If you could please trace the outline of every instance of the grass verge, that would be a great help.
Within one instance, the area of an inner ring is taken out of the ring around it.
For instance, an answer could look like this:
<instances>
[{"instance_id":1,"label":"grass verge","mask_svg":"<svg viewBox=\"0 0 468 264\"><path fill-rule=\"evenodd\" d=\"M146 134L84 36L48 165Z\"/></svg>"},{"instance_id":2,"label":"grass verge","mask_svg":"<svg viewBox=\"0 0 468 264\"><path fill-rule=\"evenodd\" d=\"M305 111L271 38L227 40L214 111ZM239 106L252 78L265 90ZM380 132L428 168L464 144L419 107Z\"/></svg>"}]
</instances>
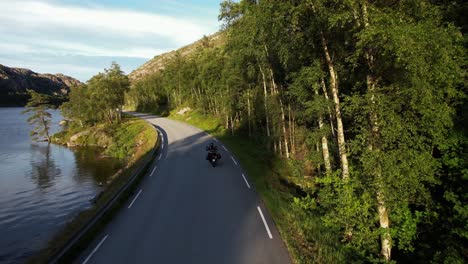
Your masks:
<instances>
[{"instance_id":1,"label":"grass verge","mask_svg":"<svg viewBox=\"0 0 468 264\"><path fill-rule=\"evenodd\" d=\"M109 223L119 210L134 193L136 187L147 172L153 158L151 151L159 146L159 141L157 141L157 133L153 127L143 120L136 118L127 118L121 125L110 127L100 126L92 130L86 138L82 139L81 144L93 145L100 140L111 144L106 148L107 153L113 156L119 155L123 152L132 156L127 161L125 168L121 170L105 188L102 194L92 207L87 210L81 212L76 216L60 231L50 240L48 246L36 255L29 259L27 263L45 263L55 254L80 230L96 215L100 212L115 195L120 190L127 184L129 180L135 173L139 172L136 179L127 190L102 217L99 222L91 227L85 234L64 257L60 259L59 263L71 263L74 258L91 243L97 234ZM67 131L55 136L56 142L63 141L77 132L75 131ZM108 138L103 139L103 132Z\"/></svg>"},{"instance_id":2,"label":"grass verge","mask_svg":"<svg viewBox=\"0 0 468 264\"><path fill-rule=\"evenodd\" d=\"M103 155L112 157L124 160L127 165L137 160L145 153L155 145L156 141L156 133L152 127L143 120L135 117L126 116L120 124L99 124L85 129L78 127L67 129L52 136L52 143L62 144L72 146L95 146L104 148Z\"/></svg>"},{"instance_id":3,"label":"grass verge","mask_svg":"<svg viewBox=\"0 0 468 264\"><path fill-rule=\"evenodd\" d=\"M294 203L294 198L300 199L306 193L295 183L303 180L295 176L293 163L274 156L262 145L249 139L248 137L240 135L232 135L223 127L221 119L211 116L207 116L198 111L191 111L181 116L175 110L170 113L169 118L187 123L203 130L222 141L236 157L248 174L250 180L261 197L274 221L288 249L293 263L346 263L346 251L339 246L339 231L327 229L321 222L320 216L313 213L307 208L302 208Z\"/></svg>"}]
</instances>

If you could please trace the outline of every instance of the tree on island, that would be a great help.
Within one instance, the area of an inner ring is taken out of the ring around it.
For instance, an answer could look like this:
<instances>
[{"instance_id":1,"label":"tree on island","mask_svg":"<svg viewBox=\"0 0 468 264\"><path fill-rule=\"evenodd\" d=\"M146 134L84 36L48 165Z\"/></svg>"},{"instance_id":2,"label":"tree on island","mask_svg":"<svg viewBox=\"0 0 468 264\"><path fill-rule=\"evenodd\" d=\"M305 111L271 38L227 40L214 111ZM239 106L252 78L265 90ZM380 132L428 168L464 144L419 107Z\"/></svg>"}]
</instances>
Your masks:
<instances>
[{"instance_id":1,"label":"tree on island","mask_svg":"<svg viewBox=\"0 0 468 264\"><path fill-rule=\"evenodd\" d=\"M34 141L45 141L50 142L50 135L49 133L51 121L51 114L47 110L50 106L50 97L47 95L38 93L32 90L28 90L28 92L31 97L26 105L27 109L21 112L22 114L31 113L27 120L30 125L35 125L33 129L30 133L30 135Z\"/></svg>"}]
</instances>

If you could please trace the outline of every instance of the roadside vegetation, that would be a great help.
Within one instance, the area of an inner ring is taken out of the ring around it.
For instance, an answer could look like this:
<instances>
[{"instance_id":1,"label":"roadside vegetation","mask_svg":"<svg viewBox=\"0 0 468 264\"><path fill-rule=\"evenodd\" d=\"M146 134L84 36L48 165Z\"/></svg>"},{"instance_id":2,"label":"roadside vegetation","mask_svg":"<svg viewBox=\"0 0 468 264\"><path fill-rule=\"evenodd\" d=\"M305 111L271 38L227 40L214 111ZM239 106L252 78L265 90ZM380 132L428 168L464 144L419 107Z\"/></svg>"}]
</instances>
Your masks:
<instances>
[{"instance_id":1,"label":"roadside vegetation","mask_svg":"<svg viewBox=\"0 0 468 264\"><path fill-rule=\"evenodd\" d=\"M119 64L113 63L110 69L106 69L104 73L100 73L91 78L87 83L77 87L72 87L69 96L69 100L60 107L67 122L65 128L62 132L55 134L52 139L55 143L65 144L69 146L96 146L104 148L103 155L119 158L127 163L134 162L154 147L157 139L157 134L153 128L143 120L122 114L125 93L129 88L129 81L127 77L120 69Z\"/></svg>"},{"instance_id":2,"label":"roadside vegetation","mask_svg":"<svg viewBox=\"0 0 468 264\"><path fill-rule=\"evenodd\" d=\"M66 122L62 131L51 136L51 142L71 146L86 146L101 147L103 156L108 156L120 159L123 165L121 169L102 184L102 191L92 199L93 206L81 212L60 231L56 234L47 247L35 256L29 259L29 263L45 263L60 250L68 241L97 215L99 215L108 204L128 183L130 178L136 175L136 179L129 188L118 197L116 201L83 236L62 258L59 263L67 263L71 261L92 241L94 237L113 217L130 196L152 161L151 151L159 144L157 132L152 125L141 119L123 114L122 110L125 93L128 89L129 83L128 79L120 69L119 65L113 63L110 69L106 69L104 73L100 73L91 78L86 84L71 88L68 101L61 106Z\"/></svg>"},{"instance_id":3,"label":"roadside vegetation","mask_svg":"<svg viewBox=\"0 0 468 264\"><path fill-rule=\"evenodd\" d=\"M176 53L164 66L163 70L132 83L127 100L138 110L165 113L188 106L194 110L185 121L198 126L219 137L233 150L249 173L275 219L297 263L406 262L464 263L468 261L468 209L467 205L468 157L468 107L466 79L467 45L465 12L468 6L462 1L337 1L333 0L305 1L242 1L222 1L219 18L224 22L225 45L215 46L207 41L189 56Z\"/></svg>"},{"instance_id":4,"label":"roadside vegetation","mask_svg":"<svg viewBox=\"0 0 468 264\"><path fill-rule=\"evenodd\" d=\"M265 146L256 141L242 135L237 134L231 135L229 130L224 127L222 118L202 113L198 110L190 111L183 115L177 114L178 109L170 112L169 118L191 124L209 133L225 144L248 173L249 181L255 186L255 190L259 193L275 222L292 258L295 263L346 263L347 257L351 257L349 261L354 258L351 254L347 255L345 249L339 246L340 234L338 230L331 230L322 224L319 213L309 214L299 199L308 196L302 187L306 188L309 180L300 181L303 177L298 161L282 159L265 150ZM302 182L305 186L299 186Z\"/></svg>"},{"instance_id":5,"label":"roadside vegetation","mask_svg":"<svg viewBox=\"0 0 468 264\"><path fill-rule=\"evenodd\" d=\"M146 121L130 116L124 116L121 122L117 124L100 124L84 128L77 127L66 129L52 136L52 142L70 146L93 146L102 148L102 155L117 158L121 160L125 163L130 163L137 160L147 152L152 149L156 142L157 138L157 133Z\"/></svg>"}]
</instances>

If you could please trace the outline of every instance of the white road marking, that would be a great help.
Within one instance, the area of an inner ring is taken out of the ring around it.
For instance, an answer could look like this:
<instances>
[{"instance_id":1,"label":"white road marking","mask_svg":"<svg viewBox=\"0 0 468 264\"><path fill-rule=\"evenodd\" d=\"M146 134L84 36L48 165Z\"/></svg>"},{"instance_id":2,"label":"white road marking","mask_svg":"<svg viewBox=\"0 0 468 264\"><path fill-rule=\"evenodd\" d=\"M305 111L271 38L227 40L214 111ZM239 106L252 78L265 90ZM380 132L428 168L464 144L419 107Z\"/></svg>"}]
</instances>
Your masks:
<instances>
[{"instance_id":1,"label":"white road marking","mask_svg":"<svg viewBox=\"0 0 468 264\"><path fill-rule=\"evenodd\" d=\"M160 160L162 156L162 153L161 153L158 158L158 160Z\"/></svg>"},{"instance_id":2,"label":"white road marking","mask_svg":"<svg viewBox=\"0 0 468 264\"><path fill-rule=\"evenodd\" d=\"M151 177L153 175L157 167L158 166L155 166L152 171L150 175Z\"/></svg>"},{"instance_id":3,"label":"white road marking","mask_svg":"<svg viewBox=\"0 0 468 264\"><path fill-rule=\"evenodd\" d=\"M94 249L90 254L85 260L82 264L86 264L91 258L93 255L99 248L104 242L107 239L108 235L106 235Z\"/></svg>"},{"instance_id":4,"label":"white road marking","mask_svg":"<svg viewBox=\"0 0 468 264\"><path fill-rule=\"evenodd\" d=\"M242 176L248 188L250 189L250 186L244 174L242 174Z\"/></svg>"},{"instance_id":5,"label":"white road marking","mask_svg":"<svg viewBox=\"0 0 468 264\"><path fill-rule=\"evenodd\" d=\"M128 207L128 208L132 208L131 207L136 200L138 198L142 191L142 189L140 189L140 190L134 198Z\"/></svg>"},{"instance_id":6,"label":"white road marking","mask_svg":"<svg viewBox=\"0 0 468 264\"><path fill-rule=\"evenodd\" d=\"M162 151L164 148L164 144L162 144L161 147Z\"/></svg>"},{"instance_id":7,"label":"white road marking","mask_svg":"<svg viewBox=\"0 0 468 264\"><path fill-rule=\"evenodd\" d=\"M222 146L222 148L226 151L228 151L225 146Z\"/></svg>"},{"instance_id":8,"label":"white road marking","mask_svg":"<svg viewBox=\"0 0 468 264\"><path fill-rule=\"evenodd\" d=\"M235 159L231 156L231 158L235 164L236 165L238 165Z\"/></svg>"},{"instance_id":9,"label":"white road marking","mask_svg":"<svg viewBox=\"0 0 468 264\"><path fill-rule=\"evenodd\" d=\"M274 239L273 238L267 223L264 217L260 207L258 205L257 207L258 211L262 219L266 230L270 239Z\"/></svg>"}]
</instances>

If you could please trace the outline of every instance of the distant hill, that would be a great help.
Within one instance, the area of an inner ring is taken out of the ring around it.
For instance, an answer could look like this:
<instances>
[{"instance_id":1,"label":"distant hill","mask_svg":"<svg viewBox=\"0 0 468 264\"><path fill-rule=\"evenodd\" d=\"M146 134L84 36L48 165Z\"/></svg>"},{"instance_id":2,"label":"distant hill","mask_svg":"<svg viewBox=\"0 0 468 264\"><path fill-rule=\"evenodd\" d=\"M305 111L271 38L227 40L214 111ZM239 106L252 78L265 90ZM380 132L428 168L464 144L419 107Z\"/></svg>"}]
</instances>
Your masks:
<instances>
[{"instance_id":1,"label":"distant hill","mask_svg":"<svg viewBox=\"0 0 468 264\"><path fill-rule=\"evenodd\" d=\"M58 97L62 97L68 94L72 85L79 85L81 82L71 77L61 74L39 74L28 69L18 68L11 68L0 64L0 106L6 106L25 105L28 99L27 90L28 88L37 92L47 94Z\"/></svg>"},{"instance_id":2,"label":"distant hill","mask_svg":"<svg viewBox=\"0 0 468 264\"><path fill-rule=\"evenodd\" d=\"M184 57L189 55L198 49L203 47L207 45L212 46L220 46L225 43L225 32L218 32L212 35L207 36L193 43L176 50L175 50L155 56L154 58L148 61L128 75L131 81L135 81L140 79L144 77L157 72L164 68L165 63L172 58L178 52Z\"/></svg>"}]
</instances>

